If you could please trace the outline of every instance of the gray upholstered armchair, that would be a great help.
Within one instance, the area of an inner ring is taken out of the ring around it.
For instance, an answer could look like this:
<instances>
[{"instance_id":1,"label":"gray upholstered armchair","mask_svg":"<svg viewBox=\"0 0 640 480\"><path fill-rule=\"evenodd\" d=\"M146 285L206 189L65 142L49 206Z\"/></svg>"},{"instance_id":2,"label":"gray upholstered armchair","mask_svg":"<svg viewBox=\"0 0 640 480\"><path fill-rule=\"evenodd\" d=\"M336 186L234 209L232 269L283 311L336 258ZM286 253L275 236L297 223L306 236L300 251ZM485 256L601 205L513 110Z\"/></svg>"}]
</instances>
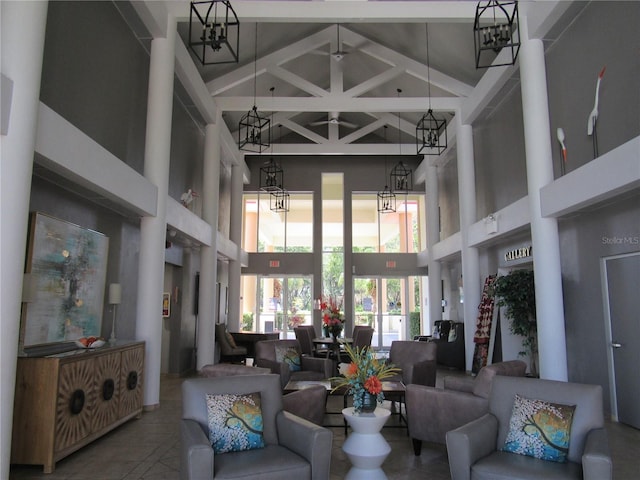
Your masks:
<instances>
[{"instance_id":1,"label":"gray upholstered armchair","mask_svg":"<svg viewBox=\"0 0 640 480\"><path fill-rule=\"evenodd\" d=\"M256 357L254 362L256 366L269 368L271 372L280 375L282 389L291 380L303 381L314 380L323 380L332 377L334 365L331 359L302 355L300 344L297 340L289 339L287 340L269 340L257 342L255 349ZM297 359L300 369L296 371L292 370L290 364L283 359L283 353L290 350L297 352Z\"/></svg>"},{"instance_id":2,"label":"gray upholstered armchair","mask_svg":"<svg viewBox=\"0 0 640 480\"><path fill-rule=\"evenodd\" d=\"M406 403L409 435L412 439L415 455L421 455L421 442L426 441L444 444L446 432L465 424L485 414L488 410L488 400L493 380L496 375L519 376L525 376L526 364L518 359L513 361L500 362L483 367L475 378L470 376L449 376L444 378L444 388L437 388L419 385L408 385L406 392Z\"/></svg>"},{"instance_id":3,"label":"gray upholstered armchair","mask_svg":"<svg viewBox=\"0 0 640 480\"><path fill-rule=\"evenodd\" d=\"M497 376L493 382L490 396L488 413L469 423L447 433L446 440L452 480L509 478L514 479L581 479L606 480L612 478L612 465L604 423L602 399L602 388L598 385L589 385L538 379ZM544 460L501 450L507 436L516 394L528 398L559 404L576 406L572 419L566 464Z\"/></svg>"},{"instance_id":4,"label":"gray upholstered armchair","mask_svg":"<svg viewBox=\"0 0 640 480\"><path fill-rule=\"evenodd\" d=\"M332 434L329 430L284 411L280 381L277 375L268 374L252 376L232 376L212 378L195 378L185 380L182 385L181 456L181 480L199 480L232 478L237 479L259 478L263 480L279 480L283 478L321 480L329 479L332 442ZM264 447L250 450L215 454L209 439L208 415L206 394L249 394L260 392L263 424Z\"/></svg>"},{"instance_id":5,"label":"gray upholstered armchair","mask_svg":"<svg viewBox=\"0 0 640 480\"><path fill-rule=\"evenodd\" d=\"M436 359L437 345L432 342L408 341L393 341L390 348L389 361L402 371L396 377L388 380L400 380L406 385L415 384L435 386L436 378Z\"/></svg>"}]
</instances>

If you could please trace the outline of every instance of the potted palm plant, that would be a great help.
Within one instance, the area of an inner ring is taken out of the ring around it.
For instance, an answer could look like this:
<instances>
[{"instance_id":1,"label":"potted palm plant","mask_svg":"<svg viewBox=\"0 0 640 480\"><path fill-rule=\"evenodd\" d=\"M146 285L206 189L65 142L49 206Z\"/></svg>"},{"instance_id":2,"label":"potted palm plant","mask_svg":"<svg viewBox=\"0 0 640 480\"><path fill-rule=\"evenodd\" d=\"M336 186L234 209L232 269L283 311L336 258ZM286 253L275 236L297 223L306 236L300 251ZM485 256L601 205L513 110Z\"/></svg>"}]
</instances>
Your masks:
<instances>
[{"instance_id":1,"label":"potted palm plant","mask_svg":"<svg viewBox=\"0 0 640 480\"><path fill-rule=\"evenodd\" d=\"M538 355L534 275L532 270L519 269L512 271L506 275L497 277L493 286L493 295L496 299L496 305L507 308L505 312L509 322L510 330L513 334L524 337L522 341L523 351L518 353L523 356L528 355L530 359L530 373L537 377L537 353Z\"/></svg>"}]
</instances>

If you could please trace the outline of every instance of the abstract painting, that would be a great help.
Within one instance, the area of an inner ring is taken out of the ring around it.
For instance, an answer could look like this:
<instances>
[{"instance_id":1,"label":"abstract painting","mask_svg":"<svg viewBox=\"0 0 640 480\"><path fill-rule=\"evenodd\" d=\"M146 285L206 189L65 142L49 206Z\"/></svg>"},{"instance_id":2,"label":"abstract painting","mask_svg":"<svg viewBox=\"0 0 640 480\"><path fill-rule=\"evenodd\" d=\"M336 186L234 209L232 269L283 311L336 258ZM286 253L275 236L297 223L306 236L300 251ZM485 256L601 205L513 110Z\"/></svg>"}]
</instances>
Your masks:
<instances>
[{"instance_id":1,"label":"abstract painting","mask_svg":"<svg viewBox=\"0 0 640 480\"><path fill-rule=\"evenodd\" d=\"M35 211L31 217L26 272L30 274L30 301L24 304L21 338L21 343L24 347L68 341L72 341L81 337L100 336L103 307L108 246L108 236Z\"/></svg>"}]
</instances>

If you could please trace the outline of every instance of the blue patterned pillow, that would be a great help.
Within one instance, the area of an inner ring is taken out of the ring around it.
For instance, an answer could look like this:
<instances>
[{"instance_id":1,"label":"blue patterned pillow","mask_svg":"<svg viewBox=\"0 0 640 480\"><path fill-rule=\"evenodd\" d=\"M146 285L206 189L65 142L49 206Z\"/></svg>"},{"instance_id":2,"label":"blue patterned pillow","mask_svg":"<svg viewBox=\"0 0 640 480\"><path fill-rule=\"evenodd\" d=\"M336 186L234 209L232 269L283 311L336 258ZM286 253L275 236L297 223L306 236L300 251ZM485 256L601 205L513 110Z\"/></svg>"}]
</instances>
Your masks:
<instances>
[{"instance_id":1,"label":"blue patterned pillow","mask_svg":"<svg viewBox=\"0 0 640 480\"><path fill-rule=\"evenodd\" d=\"M255 449L264 447L263 432L263 421L261 409L261 401L260 392L248 394L206 394L209 432L209 439L216 454Z\"/></svg>"},{"instance_id":2,"label":"blue patterned pillow","mask_svg":"<svg viewBox=\"0 0 640 480\"><path fill-rule=\"evenodd\" d=\"M516 395L507 436L502 450L505 451L561 463L566 462L569 449L570 434L575 405L565 405L530 399Z\"/></svg>"},{"instance_id":3,"label":"blue patterned pillow","mask_svg":"<svg viewBox=\"0 0 640 480\"><path fill-rule=\"evenodd\" d=\"M301 359L298 351L293 347L276 346L276 361L280 363L284 362L288 364L290 371L301 371Z\"/></svg>"}]
</instances>

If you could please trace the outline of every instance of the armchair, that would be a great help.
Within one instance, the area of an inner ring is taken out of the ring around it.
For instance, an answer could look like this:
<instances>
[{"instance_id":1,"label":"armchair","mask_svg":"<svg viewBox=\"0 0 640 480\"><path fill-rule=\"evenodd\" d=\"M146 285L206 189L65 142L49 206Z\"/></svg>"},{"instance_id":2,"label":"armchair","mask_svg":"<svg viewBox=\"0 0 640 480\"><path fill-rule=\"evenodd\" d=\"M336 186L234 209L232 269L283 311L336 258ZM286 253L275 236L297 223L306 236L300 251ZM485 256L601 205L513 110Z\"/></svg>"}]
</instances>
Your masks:
<instances>
[{"instance_id":1,"label":"armchair","mask_svg":"<svg viewBox=\"0 0 640 480\"><path fill-rule=\"evenodd\" d=\"M315 327L312 325L301 325L294 328L294 334L300 345L302 354L305 355L314 356L316 349L313 340L316 336L315 331Z\"/></svg>"},{"instance_id":2,"label":"armchair","mask_svg":"<svg viewBox=\"0 0 640 480\"><path fill-rule=\"evenodd\" d=\"M389 357L389 361L402 371L390 380L402 381L405 385L415 384L435 386L436 376L436 359L437 345L432 342L406 341L392 341Z\"/></svg>"},{"instance_id":3,"label":"armchair","mask_svg":"<svg viewBox=\"0 0 640 480\"><path fill-rule=\"evenodd\" d=\"M277 340L261 341L256 344L256 358L254 362L256 366L269 368L271 372L280 375L282 389L291 380L301 381L310 380L323 380L329 378L333 375L333 360L326 358L314 357L302 355L300 344L297 340L291 339L289 340ZM294 371L290 368L290 364L283 360L283 352L290 351L295 353L299 362L300 370Z\"/></svg>"},{"instance_id":4,"label":"armchair","mask_svg":"<svg viewBox=\"0 0 640 480\"><path fill-rule=\"evenodd\" d=\"M473 420L480 417L488 411L488 400L493 380L496 375L518 376L525 376L526 364L518 359L494 364L483 367L475 378L470 376L461 377L457 376L448 376L444 378L444 388L435 388L430 386L416 385L408 385L406 391L406 403L409 435L412 439L415 455L420 455L422 441L426 441L444 444L446 432L452 430Z\"/></svg>"},{"instance_id":5,"label":"armchair","mask_svg":"<svg viewBox=\"0 0 640 480\"><path fill-rule=\"evenodd\" d=\"M452 480L500 478L521 479L558 479L563 478L578 479L582 478L604 480L612 478L612 465L604 423L601 386L536 379L498 376L494 379L489 399L488 413L477 419L445 434ZM576 406L571 426L567 463L561 463L500 451L507 437L514 401L515 394L531 399Z\"/></svg>"},{"instance_id":6,"label":"armchair","mask_svg":"<svg viewBox=\"0 0 640 480\"><path fill-rule=\"evenodd\" d=\"M199 480L233 478L275 480L286 478L325 480L329 478L332 443L332 433L328 430L298 417L283 410L282 394L277 375L268 374L252 376L233 376L210 378L194 378L185 380L182 385L181 454L181 480ZM245 451L215 454L209 439L208 415L205 394L220 394L224 393L247 394L260 391L263 426L264 447Z\"/></svg>"},{"instance_id":7,"label":"armchair","mask_svg":"<svg viewBox=\"0 0 640 480\"><path fill-rule=\"evenodd\" d=\"M220 349L220 357L221 361L227 360L231 362L238 361L245 363L248 352L246 347L242 346L237 346L234 339L227 330L226 324L217 323L215 326L215 337Z\"/></svg>"}]
</instances>

